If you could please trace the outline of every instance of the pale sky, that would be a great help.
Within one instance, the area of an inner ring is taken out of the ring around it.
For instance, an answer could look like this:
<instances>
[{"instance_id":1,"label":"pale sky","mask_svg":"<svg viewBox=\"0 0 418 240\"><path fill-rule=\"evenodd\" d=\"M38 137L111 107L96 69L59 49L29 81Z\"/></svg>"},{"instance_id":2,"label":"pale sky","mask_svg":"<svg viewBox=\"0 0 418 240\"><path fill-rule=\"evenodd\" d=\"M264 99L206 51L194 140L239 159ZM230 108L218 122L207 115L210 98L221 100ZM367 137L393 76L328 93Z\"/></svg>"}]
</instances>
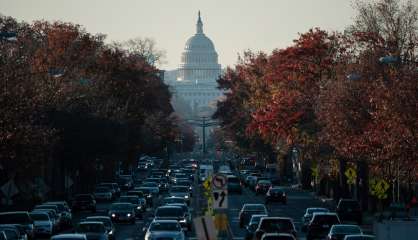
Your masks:
<instances>
[{"instance_id":1,"label":"pale sky","mask_svg":"<svg viewBox=\"0 0 418 240\"><path fill-rule=\"evenodd\" d=\"M58 20L80 24L92 33L102 33L107 35L107 42L116 41L121 41L136 37L150 37L156 40L158 48L167 51L167 64L160 67L164 69L175 69L180 62L180 56L186 40L194 34L198 10L201 11L205 34L214 42L222 67L235 65L239 53L247 49L270 52L274 49L288 46L298 35L313 27L320 27L326 30L342 30L352 23L355 12L352 8L351 0L0 0L0 13L9 16L28 22L41 19L48 20Z\"/></svg>"}]
</instances>

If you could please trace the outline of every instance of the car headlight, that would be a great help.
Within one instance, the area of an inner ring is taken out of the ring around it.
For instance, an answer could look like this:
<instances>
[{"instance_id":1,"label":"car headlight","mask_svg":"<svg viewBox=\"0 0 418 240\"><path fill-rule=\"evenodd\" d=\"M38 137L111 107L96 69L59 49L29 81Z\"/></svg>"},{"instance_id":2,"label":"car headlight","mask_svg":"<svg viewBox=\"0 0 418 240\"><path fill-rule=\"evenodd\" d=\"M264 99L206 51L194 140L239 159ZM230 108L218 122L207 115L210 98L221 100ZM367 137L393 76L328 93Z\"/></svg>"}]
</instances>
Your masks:
<instances>
[{"instance_id":1,"label":"car headlight","mask_svg":"<svg viewBox=\"0 0 418 240\"><path fill-rule=\"evenodd\" d=\"M113 235L113 231L112 229L109 233L109 235Z\"/></svg>"},{"instance_id":2,"label":"car headlight","mask_svg":"<svg viewBox=\"0 0 418 240\"><path fill-rule=\"evenodd\" d=\"M185 198L188 199L190 197L187 195L185 195Z\"/></svg>"},{"instance_id":3,"label":"car headlight","mask_svg":"<svg viewBox=\"0 0 418 240\"><path fill-rule=\"evenodd\" d=\"M137 206L137 209L140 210L141 210L142 207L141 206Z\"/></svg>"},{"instance_id":4,"label":"car headlight","mask_svg":"<svg viewBox=\"0 0 418 240\"><path fill-rule=\"evenodd\" d=\"M186 223L186 219L182 219L178 222L185 223Z\"/></svg>"},{"instance_id":5,"label":"car headlight","mask_svg":"<svg viewBox=\"0 0 418 240\"><path fill-rule=\"evenodd\" d=\"M113 213L112 212L111 217L115 218L113 217L116 217L116 214Z\"/></svg>"},{"instance_id":6,"label":"car headlight","mask_svg":"<svg viewBox=\"0 0 418 240\"><path fill-rule=\"evenodd\" d=\"M129 213L128 212L127 217L131 217L131 213Z\"/></svg>"}]
</instances>

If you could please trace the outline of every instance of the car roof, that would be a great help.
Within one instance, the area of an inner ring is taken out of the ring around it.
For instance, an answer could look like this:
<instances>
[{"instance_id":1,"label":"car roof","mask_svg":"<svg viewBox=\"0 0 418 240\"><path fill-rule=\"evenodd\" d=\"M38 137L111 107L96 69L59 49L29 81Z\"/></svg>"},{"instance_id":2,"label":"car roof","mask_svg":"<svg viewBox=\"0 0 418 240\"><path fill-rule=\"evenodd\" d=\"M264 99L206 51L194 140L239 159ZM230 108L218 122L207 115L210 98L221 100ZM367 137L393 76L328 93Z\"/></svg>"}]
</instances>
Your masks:
<instances>
[{"instance_id":1,"label":"car roof","mask_svg":"<svg viewBox=\"0 0 418 240\"><path fill-rule=\"evenodd\" d=\"M108 216L88 216L84 219L110 219L108 220L112 219Z\"/></svg>"},{"instance_id":2,"label":"car roof","mask_svg":"<svg viewBox=\"0 0 418 240\"><path fill-rule=\"evenodd\" d=\"M95 221L83 221L78 224L81 224L85 225L90 224L98 224L103 225L103 222Z\"/></svg>"},{"instance_id":3,"label":"car roof","mask_svg":"<svg viewBox=\"0 0 418 240\"><path fill-rule=\"evenodd\" d=\"M80 239L86 239L86 235L84 234L78 234L72 233L70 234L61 234L52 236L51 239L59 239L63 238L67 239L68 238L73 239L71 238Z\"/></svg>"},{"instance_id":4,"label":"car roof","mask_svg":"<svg viewBox=\"0 0 418 240\"><path fill-rule=\"evenodd\" d=\"M178 223L178 222L177 220L173 220L163 219L164 220L160 219L155 219L151 222L154 223Z\"/></svg>"},{"instance_id":5,"label":"car roof","mask_svg":"<svg viewBox=\"0 0 418 240\"><path fill-rule=\"evenodd\" d=\"M9 212L0 212L0 215L17 214L28 214L28 212L26 211L11 211Z\"/></svg>"},{"instance_id":6,"label":"car roof","mask_svg":"<svg viewBox=\"0 0 418 240\"><path fill-rule=\"evenodd\" d=\"M156 209L174 208L177 209L181 209L183 208L179 206L167 205L163 205L165 206L161 206Z\"/></svg>"},{"instance_id":7,"label":"car roof","mask_svg":"<svg viewBox=\"0 0 418 240\"><path fill-rule=\"evenodd\" d=\"M313 216L322 215L337 216L338 216L337 213L333 212L315 212L314 211Z\"/></svg>"},{"instance_id":8,"label":"car roof","mask_svg":"<svg viewBox=\"0 0 418 240\"><path fill-rule=\"evenodd\" d=\"M357 227L361 229L360 226L359 226L355 224L335 224L331 226L333 227L331 228L338 227Z\"/></svg>"}]
</instances>

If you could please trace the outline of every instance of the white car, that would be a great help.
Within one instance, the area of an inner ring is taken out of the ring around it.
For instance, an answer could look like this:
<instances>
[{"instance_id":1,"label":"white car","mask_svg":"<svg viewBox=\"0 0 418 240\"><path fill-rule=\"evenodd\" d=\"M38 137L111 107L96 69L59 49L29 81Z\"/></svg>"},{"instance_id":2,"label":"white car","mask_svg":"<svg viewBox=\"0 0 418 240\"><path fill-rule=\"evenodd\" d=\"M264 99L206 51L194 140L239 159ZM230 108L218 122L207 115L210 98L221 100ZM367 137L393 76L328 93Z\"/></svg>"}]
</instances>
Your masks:
<instances>
[{"instance_id":1,"label":"white car","mask_svg":"<svg viewBox=\"0 0 418 240\"><path fill-rule=\"evenodd\" d=\"M35 234L40 235L52 235L54 231L54 224L52 220L50 219L49 214L45 212L35 211L29 214L30 216L34 222L34 228Z\"/></svg>"},{"instance_id":2,"label":"white car","mask_svg":"<svg viewBox=\"0 0 418 240\"><path fill-rule=\"evenodd\" d=\"M162 239L166 239L183 240L185 239L185 235L183 230L178 221L174 220L153 220L146 231L145 236L145 240Z\"/></svg>"}]
</instances>

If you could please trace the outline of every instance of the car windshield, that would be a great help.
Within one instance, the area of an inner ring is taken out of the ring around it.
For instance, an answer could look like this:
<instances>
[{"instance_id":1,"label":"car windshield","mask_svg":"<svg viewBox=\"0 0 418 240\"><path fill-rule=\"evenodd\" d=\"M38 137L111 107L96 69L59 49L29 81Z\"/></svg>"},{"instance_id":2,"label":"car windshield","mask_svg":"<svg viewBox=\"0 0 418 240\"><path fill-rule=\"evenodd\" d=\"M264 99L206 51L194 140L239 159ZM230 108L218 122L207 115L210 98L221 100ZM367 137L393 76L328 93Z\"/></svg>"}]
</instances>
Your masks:
<instances>
[{"instance_id":1,"label":"car windshield","mask_svg":"<svg viewBox=\"0 0 418 240\"><path fill-rule=\"evenodd\" d=\"M278 194L283 193L283 190L279 188L273 188L269 191L271 191L271 193L280 193Z\"/></svg>"},{"instance_id":2,"label":"car windshield","mask_svg":"<svg viewBox=\"0 0 418 240\"><path fill-rule=\"evenodd\" d=\"M336 234L360 234L361 232L361 231L358 226L335 226L332 228L332 232Z\"/></svg>"},{"instance_id":3,"label":"car windshield","mask_svg":"<svg viewBox=\"0 0 418 240\"><path fill-rule=\"evenodd\" d=\"M100 218L90 217L85 220L88 221L102 222L106 228L110 228L111 226L111 220L103 218Z\"/></svg>"},{"instance_id":4,"label":"car windshield","mask_svg":"<svg viewBox=\"0 0 418 240\"><path fill-rule=\"evenodd\" d=\"M315 212L329 212L329 211L328 209L316 208L311 208L307 210L308 215L309 214L313 214Z\"/></svg>"},{"instance_id":5,"label":"car windshield","mask_svg":"<svg viewBox=\"0 0 418 240\"><path fill-rule=\"evenodd\" d=\"M181 231L181 229L178 223L176 222L153 222L150 227L150 231Z\"/></svg>"},{"instance_id":6,"label":"car windshield","mask_svg":"<svg viewBox=\"0 0 418 240\"><path fill-rule=\"evenodd\" d=\"M159 217L176 217L183 216L183 210L179 207L172 207L168 208L158 208L155 215Z\"/></svg>"},{"instance_id":7,"label":"car windshield","mask_svg":"<svg viewBox=\"0 0 418 240\"><path fill-rule=\"evenodd\" d=\"M30 217L35 221L48 221L49 219L49 218L48 214L36 213L30 213Z\"/></svg>"},{"instance_id":8,"label":"car windshield","mask_svg":"<svg viewBox=\"0 0 418 240\"><path fill-rule=\"evenodd\" d=\"M231 177L227 179L228 183L239 183L239 179L235 177Z\"/></svg>"},{"instance_id":9,"label":"car windshield","mask_svg":"<svg viewBox=\"0 0 418 240\"><path fill-rule=\"evenodd\" d=\"M289 220L273 219L265 219L261 222L260 229L261 229L266 232L283 231L288 232L292 230L293 230L293 226L291 222Z\"/></svg>"},{"instance_id":10,"label":"car windshield","mask_svg":"<svg viewBox=\"0 0 418 240\"><path fill-rule=\"evenodd\" d=\"M8 214L0 214L0 224L30 224L31 222L31 220L26 213L10 213Z\"/></svg>"},{"instance_id":11,"label":"car windshield","mask_svg":"<svg viewBox=\"0 0 418 240\"><path fill-rule=\"evenodd\" d=\"M100 193L105 193L109 192L109 189L107 188L97 188L95 192Z\"/></svg>"},{"instance_id":12,"label":"car windshield","mask_svg":"<svg viewBox=\"0 0 418 240\"><path fill-rule=\"evenodd\" d=\"M111 209L114 210L125 210L129 211L133 209L133 205L131 204L126 203L126 204L124 203L120 203L122 204L112 204Z\"/></svg>"},{"instance_id":13,"label":"car windshield","mask_svg":"<svg viewBox=\"0 0 418 240\"><path fill-rule=\"evenodd\" d=\"M339 221L336 215L314 215L314 220L313 218L314 223L319 224L329 224L327 225L339 224Z\"/></svg>"},{"instance_id":14,"label":"car windshield","mask_svg":"<svg viewBox=\"0 0 418 240\"><path fill-rule=\"evenodd\" d=\"M171 192L188 192L189 190L190 189L186 186L175 186L171 188Z\"/></svg>"},{"instance_id":15,"label":"car windshield","mask_svg":"<svg viewBox=\"0 0 418 240\"><path fill-rule=\"evenodd\" d=\"M92 200L92 197L89 195L78 195L77 197L76 195L76 200L83 201L88 201Z\"/></svg>"},{"instance_id":16,"label":"car windshield","mask_svg":"<svg viewBox=\"0 0 418 240\"><path fill-rule=\"evenodd\" d=\"M183 203L185 202L184 199L180 198L167 198L163 200L165 201L164 202L168 204L171 203Z\"/></svg>"},{"instance_id":17,"label":"car windshield","mask_svg":"<svg viewBox=\"0 0 418 240\"><path fill-rule=\"evenodd\" d=\"M103 224L95 223L89 223L85 224L81 223L77 228L77 232L82 233L86 233L90 232L97 233L103 233L105 232L105 228Z\"/></svg>"},{"instance_id":18,"label":"car windshield","mask_svg":"<svg viewBox=\"0 0 418 240\"><path fill-rule=\"evenodd\" d=\"M138 204L139 200L138 202L139 198L137 197L132 197L126 196L122 196L121 198L120 196L119 202L130 203L134 204Z\"/></svg>"},{"instance_id":19,"label":"car windshield","mask_svg":"<svg viewBox=\"0 0 418 240\"><path fill-rule=\"evenodd\" d=\"M265 211L265 207L262 205L245 205L244 207L244 211Z\"/></svg>"}]
</instances>

